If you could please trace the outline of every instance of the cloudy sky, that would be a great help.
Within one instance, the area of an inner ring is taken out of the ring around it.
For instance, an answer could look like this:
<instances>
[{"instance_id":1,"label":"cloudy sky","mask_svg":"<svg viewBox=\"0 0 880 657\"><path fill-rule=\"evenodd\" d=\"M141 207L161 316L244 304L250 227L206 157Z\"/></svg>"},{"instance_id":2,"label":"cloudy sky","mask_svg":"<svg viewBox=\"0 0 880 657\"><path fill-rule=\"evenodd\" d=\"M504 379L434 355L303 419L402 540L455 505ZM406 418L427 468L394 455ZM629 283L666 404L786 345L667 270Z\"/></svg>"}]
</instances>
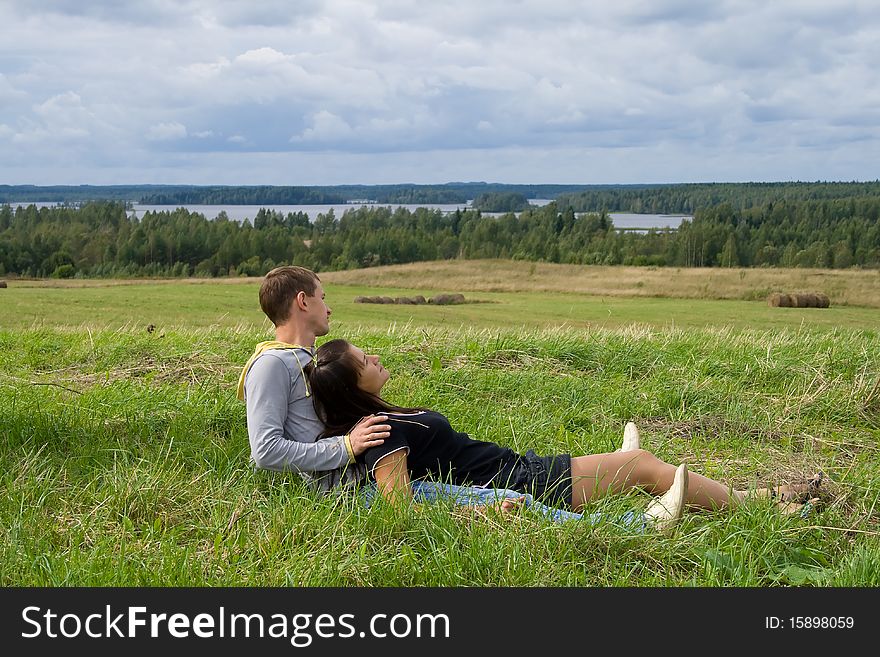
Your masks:
<instances>
[{"instance_id":1,"label":"cloudy sky","mask_svg":"<svg viewBox=\"0 0 880 657\"><path fill-rule=\"evenodd\" d=\"M129 184L142 183L315 185L481 181L513 183L626 183L815 180L877 180L880 174L880 3L875 0L432 0L135 0L0 0L0 184Z\"/></svg>"}]
</instances>

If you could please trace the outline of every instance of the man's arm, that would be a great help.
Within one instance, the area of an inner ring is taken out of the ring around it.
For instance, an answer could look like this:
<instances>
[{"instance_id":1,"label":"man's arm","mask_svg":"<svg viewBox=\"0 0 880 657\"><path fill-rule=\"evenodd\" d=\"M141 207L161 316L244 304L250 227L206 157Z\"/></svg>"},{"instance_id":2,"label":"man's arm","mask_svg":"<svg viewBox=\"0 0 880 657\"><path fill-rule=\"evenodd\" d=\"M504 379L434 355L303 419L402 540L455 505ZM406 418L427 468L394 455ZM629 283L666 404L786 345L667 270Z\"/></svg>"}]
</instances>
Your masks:
<instances>
[{"instance_id":1,"label":"man's arm","mask_svg":"<svg viewBox=\"0 0 880 657\"><path fill-rule=\"evenodd\" d=\"M252 457L258 468L279 471L286 470L311 472L338 469L350 461L342 436L312 442L305 438L307 431L316 431L317 425L311 428L303 427L304 441L285 439L284 428L288 415L291 390L291 373L282 360L267 353L253 364L246 379L245 390L248 431Z\"/></svg>"},{"instance_id":2,"label":"man's arm","mask_svg":"<svg viewBox=\"0 0 880 657\"><path fill-rule=\"evenodd\" d=\"M320 424L317 420L302 428L301 440L285 438L284 429L289 410L291 387L291 374L284 362L270 353L255 362L248 373L245 385L245 396L247 412L247 423L252 457L258 468L279 471L287 470L312 472L338 469L348 464L350 460L343 435L313 441L320 428ZM359 455L369 448L381 445L390 434L390 426L382 423L387 420L387 416L373 416L362 421L351 432L349 438L354 455Z\"/></svg>"}]
</instances>

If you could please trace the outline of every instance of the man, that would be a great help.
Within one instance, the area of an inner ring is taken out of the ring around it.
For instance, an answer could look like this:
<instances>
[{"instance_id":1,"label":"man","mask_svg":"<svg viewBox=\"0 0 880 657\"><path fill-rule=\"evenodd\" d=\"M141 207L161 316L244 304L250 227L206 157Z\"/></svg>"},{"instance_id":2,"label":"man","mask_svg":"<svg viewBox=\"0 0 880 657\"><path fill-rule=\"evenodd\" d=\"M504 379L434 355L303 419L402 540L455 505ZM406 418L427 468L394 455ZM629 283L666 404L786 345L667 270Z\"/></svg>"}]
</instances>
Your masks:
<instances>
[{"instance_id":1,"label":"man","mask_svg":"<svg viewBox=\"0 0 880 657\"><path fill-rule=\"evenodd\" d=\"M315 413L304 367L313 360L316 337L328 334L331 310L326 304L321 282L315 273L302 267L284 266L272 270L264 278L258 294L261 308L275 326L275 340L259 343L239 378L238 397L246 402L248 430L252 461L258 468L277 471L289 470L301 474L317 491L326 492L339 485L360 481L365 478L365 467L354 459L370 447L381 445L390 434L390 426L383 423L388 417L378 416L367 418L346 435L317 440L324 427Z\"/></svg>"}]
</instances>

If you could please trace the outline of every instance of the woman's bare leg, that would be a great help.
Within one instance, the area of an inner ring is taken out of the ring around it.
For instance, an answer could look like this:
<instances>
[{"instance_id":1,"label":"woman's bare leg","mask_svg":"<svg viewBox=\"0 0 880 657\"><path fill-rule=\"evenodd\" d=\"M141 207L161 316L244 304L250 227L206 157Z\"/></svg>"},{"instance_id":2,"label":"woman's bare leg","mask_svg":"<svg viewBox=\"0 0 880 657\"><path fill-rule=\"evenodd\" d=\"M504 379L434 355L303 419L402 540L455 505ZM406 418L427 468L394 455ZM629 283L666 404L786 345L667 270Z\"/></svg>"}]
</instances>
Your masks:
<instances>
[{"instance_id":1,"label":"woman's bare leg","mask_svg":"<svg viewBox=\"0 0 880 657\"><path fill-rule=\"evenodd\" d=\"M655 494L661 494L667 491L672 484L677 466L666 463L646 450L640 449L632 451L595 454L572 458L572 507L578 511L590 500L608 493L618 493L637 486ZM689 473L686 503L706 509L722 509L739 502L742 496L724 484L695 473Z\"/></svg>"}]
</instances>

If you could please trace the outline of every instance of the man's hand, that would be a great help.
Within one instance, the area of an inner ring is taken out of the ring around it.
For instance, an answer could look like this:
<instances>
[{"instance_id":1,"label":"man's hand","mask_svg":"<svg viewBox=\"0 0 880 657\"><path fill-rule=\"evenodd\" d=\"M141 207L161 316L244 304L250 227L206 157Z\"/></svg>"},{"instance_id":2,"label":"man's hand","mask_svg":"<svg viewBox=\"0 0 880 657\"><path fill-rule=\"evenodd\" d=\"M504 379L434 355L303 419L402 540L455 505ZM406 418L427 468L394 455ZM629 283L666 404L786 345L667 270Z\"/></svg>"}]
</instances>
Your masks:
<instances>
[{"instance_id":1,"label":"man's hand","mask_svg":"<svg viewBox=\"0 0 880 657\"><path fill-rule=\"evenodd\" d=\"M371 447L375 447L384 443L384 440L390 436L391 426L387 424L380 424L388 420L387 416L379 415L373 415L362 419L352 430L349 435L353 453L357 456L361 454Z\"/></svg>"}]
</instances>

